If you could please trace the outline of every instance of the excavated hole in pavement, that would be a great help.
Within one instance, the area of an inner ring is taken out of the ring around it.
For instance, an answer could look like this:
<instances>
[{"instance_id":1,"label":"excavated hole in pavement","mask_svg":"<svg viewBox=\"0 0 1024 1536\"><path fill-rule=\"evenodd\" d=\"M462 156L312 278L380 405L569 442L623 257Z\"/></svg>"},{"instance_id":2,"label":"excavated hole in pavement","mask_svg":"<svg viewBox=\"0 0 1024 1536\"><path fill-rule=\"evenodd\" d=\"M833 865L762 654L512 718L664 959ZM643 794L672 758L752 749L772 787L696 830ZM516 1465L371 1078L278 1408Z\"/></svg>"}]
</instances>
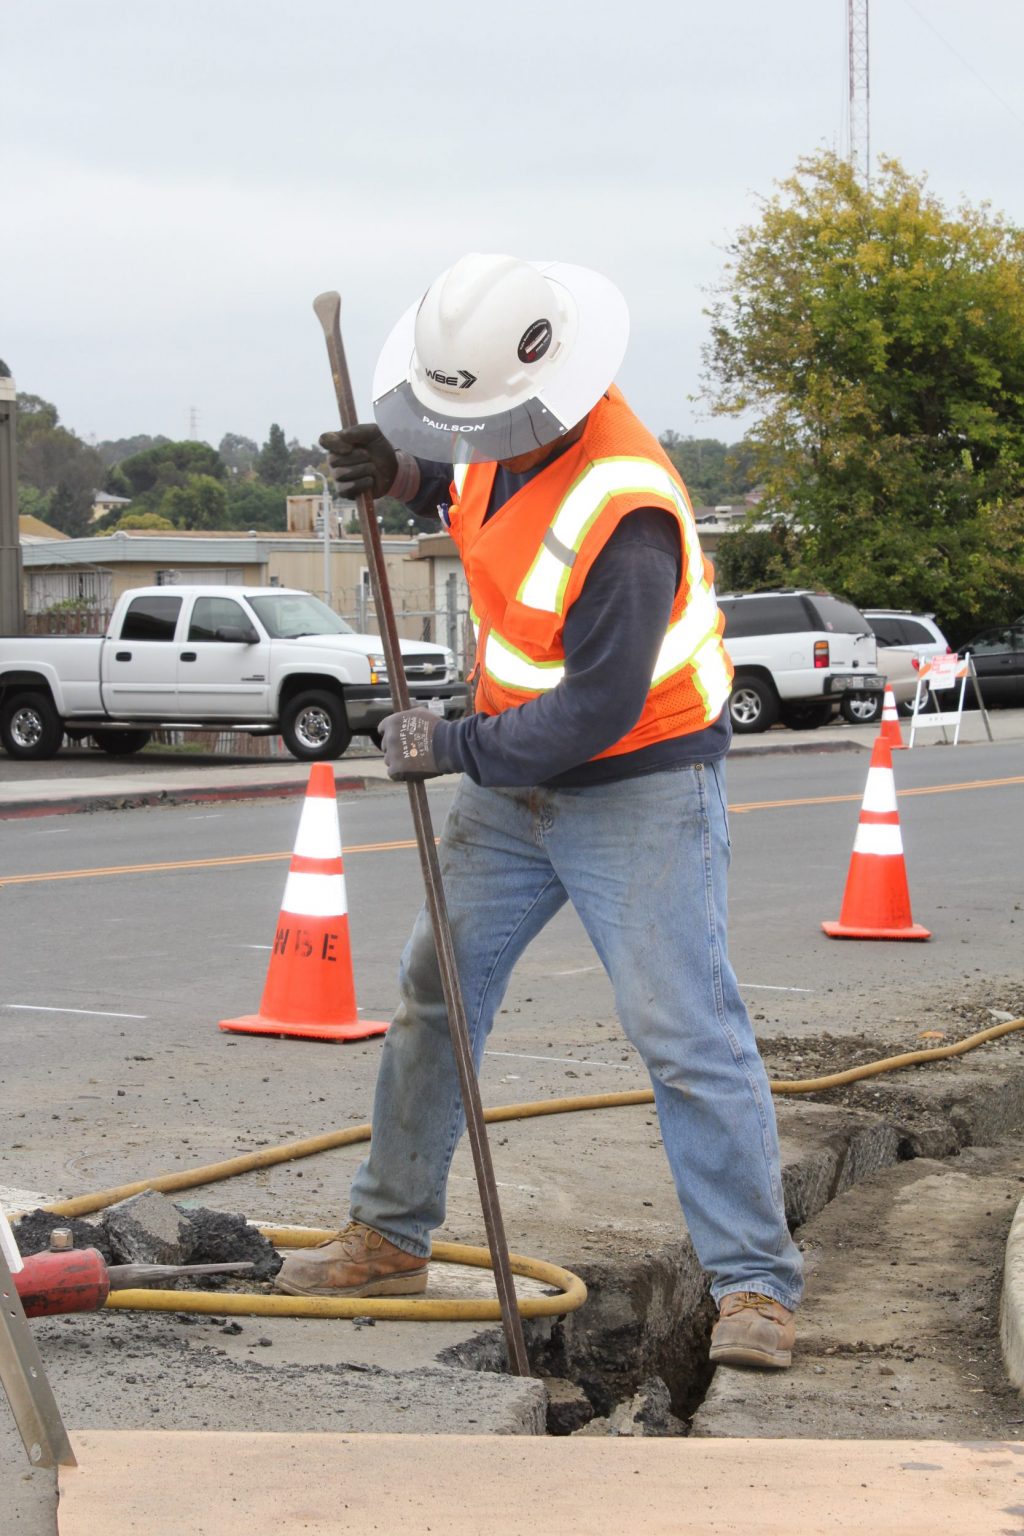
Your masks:
<instances>
[{"instance_id":1,"label":"excavated hole in pavement","mask_svg":"<svg viewBox=\"0 0 1024 1536\"><path fill-rule=\"evenodd\" d=\"M705 1397L714 1370L707 1359L710 1330L717 1313L691 1253L681 1247L675 1254L646 1255L633 1261L577 1269L589 1288L586 1306L562 1318L527 1321L524 1331L531 1368L549 1389L548 1433L566 1436L592 1425L591 1432L648 1435L687 1435L690 1419ZM441 1364L485 1371L506 1370L505 1346L500 1332L491 1332L445 1351L438 1357Z\"/></svg>"}]
</instances>

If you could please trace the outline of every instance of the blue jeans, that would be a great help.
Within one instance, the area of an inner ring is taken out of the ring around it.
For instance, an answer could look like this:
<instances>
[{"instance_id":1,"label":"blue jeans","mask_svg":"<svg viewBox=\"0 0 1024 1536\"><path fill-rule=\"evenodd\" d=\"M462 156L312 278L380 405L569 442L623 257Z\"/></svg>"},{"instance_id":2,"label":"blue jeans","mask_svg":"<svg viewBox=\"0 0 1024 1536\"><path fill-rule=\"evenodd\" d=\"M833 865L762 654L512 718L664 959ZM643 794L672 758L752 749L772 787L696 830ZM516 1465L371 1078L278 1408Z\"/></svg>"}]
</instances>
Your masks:
<instances>
[{"instance_id":1,"label":"blue jeans","mask_svg":"<svg viewBox=\"0 0 1024 1536\"><path fill-rule=\"evenodd\" d=\"M439 856L476 1069L514 965L529 943L568 899L572 902L612 982L620 1021L650 1072L665 1150L690 1235L716 1300L735 1290L757 1290L793 1309L802 1295L801 1260L785 1221L776 1127L768 1081L726 951L729 839L722 765L708 762L584 789L494 789L461 779L444 827ZM401 960L399 1008L385 1038L375 1098L371 1147L352 1184L351 1214L409 1253L428 1255L431 1231L443 1223L449 1165L465 1124L429 916L423 909Z\"/></svg>"}]
</instances>

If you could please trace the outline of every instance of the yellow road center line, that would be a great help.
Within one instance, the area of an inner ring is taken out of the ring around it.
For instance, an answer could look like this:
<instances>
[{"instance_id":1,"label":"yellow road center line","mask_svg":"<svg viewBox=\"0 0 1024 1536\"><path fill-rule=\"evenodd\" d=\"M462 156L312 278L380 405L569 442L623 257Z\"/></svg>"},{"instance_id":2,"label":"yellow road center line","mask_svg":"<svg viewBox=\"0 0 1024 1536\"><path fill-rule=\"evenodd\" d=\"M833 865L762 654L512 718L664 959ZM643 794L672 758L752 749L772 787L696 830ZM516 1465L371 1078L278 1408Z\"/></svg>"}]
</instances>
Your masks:
<instances>
[{"instance_id":1,"label":"yellow road center line","mask_svg":"<svg viewBox=\"0 0 1024 1536\"><path fill-rule=\"evenodd\" d=\"M0 886L56 880L105 877L138 873L150 873L236 866L291 860L292 851L211 858L79 869L53 872L33 873L0 877ZM412 849L417 846L415 839L350 846L342 850L346 854Z\"/></svg>"},{"instance_id":2,"label":"yellow road center line","mask_svg":"<svg viewBox=\"0 0 1024 1536\"><path fill-rule=\"evenodd\" d=\"M140 873L145 874L209 868L220 868L290 860L292 853L288 851L190 860L160 862L0 876L0 886L74 879L96 878ZM811 806L861 802L863 793L730 804L730 815L760 810L802 808ZM1024 784L1024 774L999 779L967 781L959 784L924 786L898 791L898 797L960 792ZM414 838L349 846L343 849L345 855L414 849L417 845Z\"/></svg>"}]
</instances>

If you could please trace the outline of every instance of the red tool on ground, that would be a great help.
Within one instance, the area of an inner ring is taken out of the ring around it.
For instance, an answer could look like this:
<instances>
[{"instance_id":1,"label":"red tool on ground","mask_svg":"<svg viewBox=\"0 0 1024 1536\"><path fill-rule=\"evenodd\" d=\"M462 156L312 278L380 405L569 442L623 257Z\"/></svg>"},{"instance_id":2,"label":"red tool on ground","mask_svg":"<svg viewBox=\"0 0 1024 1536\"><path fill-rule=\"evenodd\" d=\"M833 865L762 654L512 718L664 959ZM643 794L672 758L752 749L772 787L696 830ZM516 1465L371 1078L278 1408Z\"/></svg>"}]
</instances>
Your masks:
<instances>
[{"instance_id":1,"label":"red tool on ground","mask_svg":"<svg viewBox=\"0 0 1024 1536\"><path fill-rule=\"evenodd\" d=\"M98 1310L102 1308L110 1291L145 1287L186 1276L251 1272L255 1266L251 1263L183 1265L130 1264L109 1266L97 1249L72 1249L46 1251L23 1257L23 1268L13 1273L14 1285L27 1317L32 1317Z\"/></svg>"}]
</instances>

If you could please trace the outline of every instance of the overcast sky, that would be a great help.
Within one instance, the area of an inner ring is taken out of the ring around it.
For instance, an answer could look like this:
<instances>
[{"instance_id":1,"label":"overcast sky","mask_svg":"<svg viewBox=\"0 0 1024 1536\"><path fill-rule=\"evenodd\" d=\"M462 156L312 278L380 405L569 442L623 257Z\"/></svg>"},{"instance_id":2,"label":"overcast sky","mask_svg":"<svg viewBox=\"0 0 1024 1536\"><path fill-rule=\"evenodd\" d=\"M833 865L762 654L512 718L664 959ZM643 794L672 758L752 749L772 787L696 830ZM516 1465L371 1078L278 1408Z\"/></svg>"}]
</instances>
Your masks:
<instances>
[{"instance_id":1,"label":"overcast sky","mask_svg":"<svg viewBox=\"0 0 1024 1536\"><path fill-rule=\"evenodd\" d=\"M0 44L0 351L21 389L55 401L64 423L85 437L188 436L193 409L200 437L214 444L229 430L263 441L272 420L306 443L337 421L314 295L332 287L342 292L344 337L361 415L368 413L373 364L391 324L439 271L470 249L592 265L618 282L630 305L632 334L619 383L650 428L734 439L740 430L687 398L698 392L707 287L721 276L725 245L803 153L846 146L846 0L634 0L625 6L584 0L362 0L4 0ZM947 203L986 201L1024 223L1024 5L1014 0L870 0L872 149L897 156Z\"/></svg>"}]
</instances>

